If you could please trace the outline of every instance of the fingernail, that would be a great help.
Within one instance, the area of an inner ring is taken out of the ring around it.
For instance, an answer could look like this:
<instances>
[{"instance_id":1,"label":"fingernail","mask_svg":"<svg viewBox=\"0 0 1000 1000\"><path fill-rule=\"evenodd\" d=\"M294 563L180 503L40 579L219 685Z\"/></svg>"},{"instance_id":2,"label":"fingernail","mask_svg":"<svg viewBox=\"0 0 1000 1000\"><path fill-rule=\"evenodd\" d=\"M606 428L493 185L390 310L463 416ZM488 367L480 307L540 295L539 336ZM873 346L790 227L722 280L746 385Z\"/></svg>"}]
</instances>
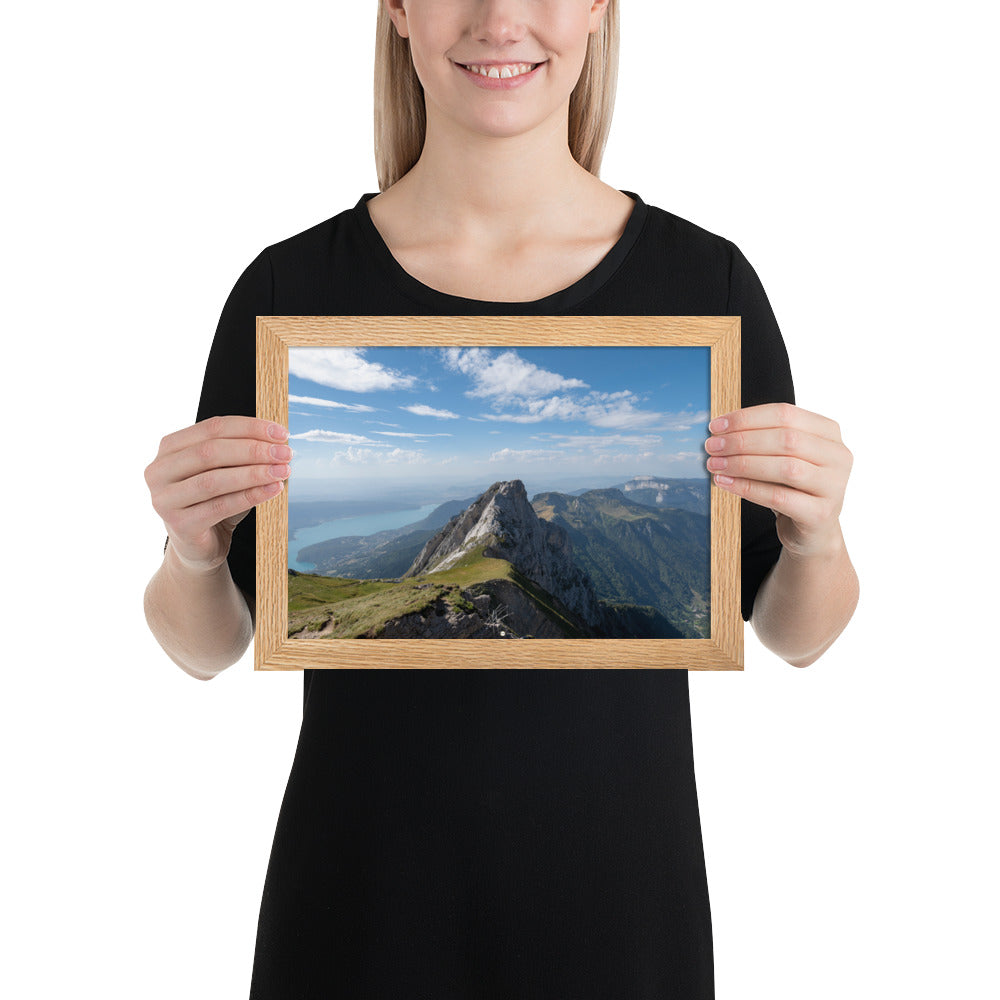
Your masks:
<instances>
[{"instance_id":1,"label":"fingernail","mask_svg":"<svg viewBox=\"0 0 1000 1000\"><path fill-rule=\"evenodd\" d=\"M728 429L729 423L727 417L717 417L710 422L709 429L714 433L718 433L723 432Z\"/></svg>"},{"instance_id":2,"label":"fingernail","mask_svg":"<svg viewBox=\"0 0 1000 1000\"><path fill-rule=\"evenodd\" d=\"M730 485L735 481L732 477L724 475L719 474L714 477L716 482L720 485Z\"/></svg>"},{"instance_id":3,"label":"fingernail","mask_svg":"<svg viewBox=\"0 0 1000 1000\"><path fill-rule=\"evenodd\" d=\"M708 469L714 471L725 469L728 463L725 457L717 456L719 457L713 457L708 460L707 465Z\"/></svg>"},{"instance_id":4,"label":"fingernail","mask_svg":"<svg viewBox=\"0 0 1000 1000\"><path fill-rule=\"evenodd\" d=\"M713 437L708 439L706 443L706 448L711 451L721 451L725 446L725 438L717 438Z\"/></svg>"},{"instance_id":5,"label":"fingernail","mask_svg":"<svg viewBox=\"0 0 1000 1000\"><path fill-rule=\"evenodd\" d=\"M268 432L270 436L278 440L285 440L289 437L289 433L282 425L273 424L268 427Z\"/></svg>"}]
</instances>

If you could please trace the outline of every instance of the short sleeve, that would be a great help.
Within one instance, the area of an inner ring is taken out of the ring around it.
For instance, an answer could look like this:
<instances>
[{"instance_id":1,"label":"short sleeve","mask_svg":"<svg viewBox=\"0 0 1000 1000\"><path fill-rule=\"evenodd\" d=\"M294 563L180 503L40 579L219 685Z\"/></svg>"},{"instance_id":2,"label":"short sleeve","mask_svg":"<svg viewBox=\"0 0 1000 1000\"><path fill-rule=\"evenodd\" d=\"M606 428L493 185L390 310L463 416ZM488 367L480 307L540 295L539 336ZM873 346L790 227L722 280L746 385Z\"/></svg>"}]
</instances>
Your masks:
<instances>
[{"instance_id":1,"label":"short sleeve","mask_svg":"<svg viewBox=\"0 0 1000 1000\"><path fill-rule=\"evenodd\" d=\"M196 422L218 415L256 416L256 316L273 314L273 278L269 252L265 249L247 267L237 281L224 305L206 365ZM233 580L241 590L254 598L256 553L255 508L236 526L227 560Z\"/></svg>"},{"instance_id":2,"label":"short sleeve","mask_svg":"<svg viewBox=\"0 0 1000 1000\"><path fill-rule=\"evenodd\" d=\"M741 407L747 407L769 402L795 402L793 383L786 348L772 309L757 274L739 249L730 242L731 254L729 297L726 315L741 316ZM742 558L742 584L741 609L743 620L749 621L756 595L761 583L780 556L781 546L775 527L775 515L771 510L744 499L741 504Z\"/></svg>"}]
</instances>

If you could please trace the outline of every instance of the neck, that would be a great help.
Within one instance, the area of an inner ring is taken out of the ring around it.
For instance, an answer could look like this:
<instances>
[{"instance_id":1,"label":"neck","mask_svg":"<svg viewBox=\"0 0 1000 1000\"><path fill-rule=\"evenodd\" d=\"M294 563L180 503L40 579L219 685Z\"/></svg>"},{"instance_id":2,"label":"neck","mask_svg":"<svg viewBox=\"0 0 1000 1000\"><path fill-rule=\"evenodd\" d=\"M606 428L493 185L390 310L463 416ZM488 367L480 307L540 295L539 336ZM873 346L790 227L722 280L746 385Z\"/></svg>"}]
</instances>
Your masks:
<instances>
[{"instance_id":1,"label":"neck","mask_svg":"<svg viewBox=\"0 0 1000 1000\"><path fill-rule=\"evenodd\" d=\"M568 145L567 108L524 134L510 137L491 136L459 129L428 107L426 138L419 160L398 184L405 187L414 204L424 207L438 225L447 226L456 236L493 242L514 230L522 232L534 221L543 226L545 217L554 213L564 216L573 204L579 205L580 190L594 184L596 179L574 160Z\"/></svg>"}]
</instances>

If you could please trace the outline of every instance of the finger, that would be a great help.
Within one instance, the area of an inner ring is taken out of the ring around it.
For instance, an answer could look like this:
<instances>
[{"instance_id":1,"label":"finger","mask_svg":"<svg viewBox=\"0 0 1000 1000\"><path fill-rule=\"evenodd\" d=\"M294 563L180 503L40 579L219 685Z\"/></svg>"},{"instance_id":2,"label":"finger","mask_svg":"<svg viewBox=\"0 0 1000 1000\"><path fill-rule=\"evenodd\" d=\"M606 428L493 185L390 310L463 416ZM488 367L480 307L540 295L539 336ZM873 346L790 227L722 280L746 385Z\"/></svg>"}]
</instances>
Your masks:
<instances>
[{"instance_id":1,"label":"finger","mask_svg":"<svg viewBox=\"0 0 1000 1000\"><path fill-rule=\"evenodd\" d=\"M722 473L730 477L787 486L814 496L829 496L834 489L835 481L828 469L794 457L763 455L736 455L732 456L712 456L706 463L708 470L714 473Z\"/></svg>"},{"instance_id":2,"label":"finger","mask_svg":"<svg viewBox=\"0 0 1000 1000\"><path fill-rule=\"evenodd\" d=\"M271 464L209 469L182 481L170 484L158 492L155 498L155 507L165 519L175 512L180 511L216 498L262 486L287 478L290 470L288 464Z\"/></svg>"},{"instance_id":3,"label":"finger","mask_svg":"<svg viewBox=\"0 0 1000 1000\"><path fill-rule=\"evenodd\" d=\"M712 455L730 456L739 454L769 456L786 456L795 457L819 466L840 466L846 459L846 453L843 445L825 438L790 427L780 428L770 428L729 432L707 438L704 444L705 450Z\"/></svg>"},{"instance_id":4,"label":"finger","mask_svg":"<svg viewBox=\"0 0 1000 1000\"><path fill-rule=\"evenodd\" d=\"M157 459L147 470L147 480L152 490L163 489L210 470L231 467L288 463L292 457L292 449L286 444L246 438L233 439L209 437L186 448Z\"/></svg>"},{"instance_id":5,"label":"finger","mask_svg":"<svg viewBox=\"0 0 1000 1000\"><path fill-rule=\"evenodd\" d=\"M181 430L165 436L161 441L158 457L173 453L212 438L250 438L265 441L270 443L287 441L289 434L286 428L276 422L238 415L223 415L208 418Z\"/></svg>"},{"instance_id":6,"label":"finger","mask_svg":"<svg viewBox=\"0 0 1000 1000\"><path fill-rule=\"evenodd\" d=\"M186 508L177 512L170 522L166 522L169 535L190 538L196 538L226 519L235 517L246 512L251 508L279 494L283 488L283 483L279 480L217 496Z\"/></svg>"},{"instance_id":7,"label":"finger","mask_svg":"<svg viewBox=\"0 0 1000 1000\"><path fill-rule=\"evenodd\" d=\"M776 513L785 515L798 524L806 528L819 524L828 517L830 506L828 498L815 496L777 483L727 476L720 474L713 477L713 482L722 489L736 494L749 501L770 509Z\"/></svg>"},{"instance_id":8,"label":"finger","mask_svg":"<svg viewBox=\"0 0 1000 1000\"><path fill-rule=\"evenodd\" d=\"M826 417L785 402L763 404L745 408L715 417L709 424L709 428L712 433L729 433L769 427L789 427L834 441L841 441L840 427L836 422Z\"/></svg>"}]
</instances>

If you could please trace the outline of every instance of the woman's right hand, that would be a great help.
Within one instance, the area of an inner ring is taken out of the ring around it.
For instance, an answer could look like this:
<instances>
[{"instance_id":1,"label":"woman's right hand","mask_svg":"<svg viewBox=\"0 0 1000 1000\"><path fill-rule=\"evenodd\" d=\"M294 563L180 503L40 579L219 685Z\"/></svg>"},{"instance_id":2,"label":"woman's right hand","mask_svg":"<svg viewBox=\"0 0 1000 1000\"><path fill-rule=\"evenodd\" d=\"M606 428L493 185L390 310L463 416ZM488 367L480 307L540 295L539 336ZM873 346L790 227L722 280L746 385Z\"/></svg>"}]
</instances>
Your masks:
<instances>
[{"instance_id":1,"label":"woman's right hand","mask_svg":"<svg viewBox=\"0 0 1000 1000\"><path fill-rule=\"evenodd\" d=\"M211 572L227 559L234 529L254 506L279 494L288 475L291 449L287 444L288 431L277 423L250 417L233 415L211 417L162 438L155 460L147 466L144 473L154 509L162 518L175 554L186 567L198 572Z\"/></svg>"}]
</instances>

